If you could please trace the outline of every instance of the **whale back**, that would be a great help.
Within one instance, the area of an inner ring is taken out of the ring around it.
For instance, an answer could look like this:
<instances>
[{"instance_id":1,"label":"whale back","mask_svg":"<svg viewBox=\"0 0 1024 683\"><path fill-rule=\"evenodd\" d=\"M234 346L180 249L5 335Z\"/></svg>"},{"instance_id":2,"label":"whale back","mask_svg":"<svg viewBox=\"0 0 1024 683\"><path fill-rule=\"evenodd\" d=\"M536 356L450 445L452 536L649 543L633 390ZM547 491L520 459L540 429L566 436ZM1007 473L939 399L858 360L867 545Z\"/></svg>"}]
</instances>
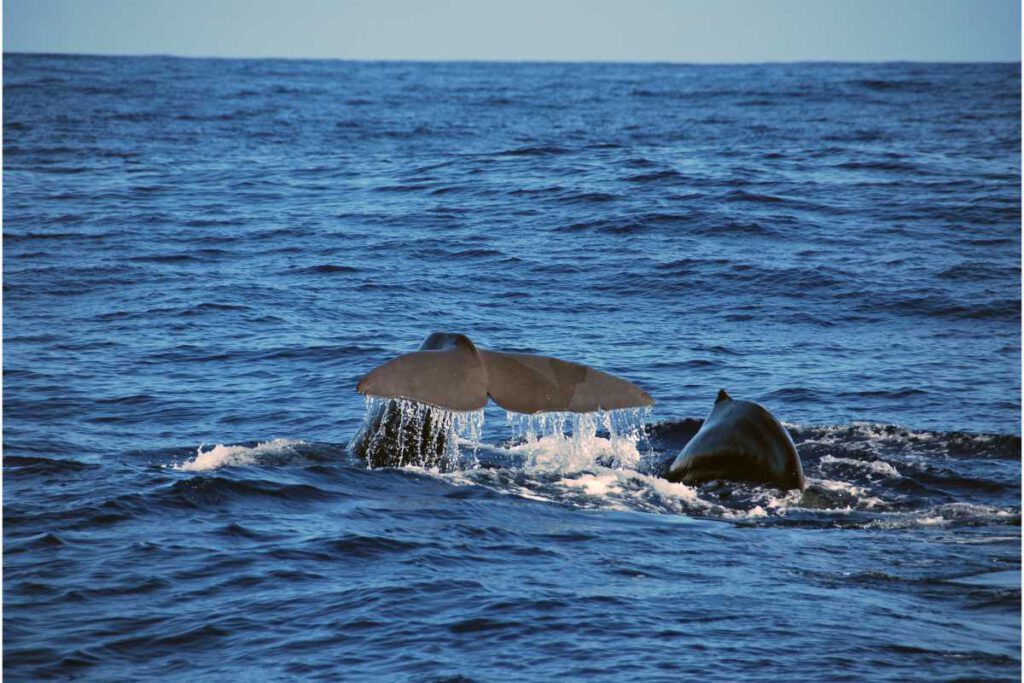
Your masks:
<instances>
[{"instance_id":1,"label":"whale back","mask_svg":"<svg viewBox=\"0 0 1024 683\"><path fill-rule=\"evenodd\" d=\"M434 333L427 338L418 351L400 356L372 370L357 385L358 393L384 398L407 399L454 411L470 411L482 408L490 397L495 403L509 411L529 414L556 411L585 412L649 406L655 402L646 392L630 382L581 364L545 356L478 349L469 338L462 334Z\"/></svg>"},{"instance_id":2,"label":"whale back","mask_svg":"<svg viewBox=\"0 0 1024 683\"><path fill-rule=\"evenodd\" d=\"M672 464L668 476L670 480L690 484L699 484L715 480L725 480L768 484L785 490L805 488L806 484L799 456L787 430L767 409L753 402L732 399L723 389L701 428Z\"/></svg>"}]
</instances>

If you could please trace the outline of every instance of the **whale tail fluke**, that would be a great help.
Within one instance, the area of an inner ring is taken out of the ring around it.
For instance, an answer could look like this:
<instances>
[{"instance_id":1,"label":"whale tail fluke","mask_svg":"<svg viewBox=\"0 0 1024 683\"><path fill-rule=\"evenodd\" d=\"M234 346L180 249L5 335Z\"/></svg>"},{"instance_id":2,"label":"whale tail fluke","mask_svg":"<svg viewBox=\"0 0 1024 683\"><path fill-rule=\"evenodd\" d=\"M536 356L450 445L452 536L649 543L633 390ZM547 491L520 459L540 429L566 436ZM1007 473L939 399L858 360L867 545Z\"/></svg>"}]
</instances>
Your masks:
<instances>
[{"instance_id":1,"label":"whale tail fluke","mask_svg":"<svg viewBox=\"0 0 1024 683\"><path fill-rule=\"evenodd\" d=\"M477 348L465 335L436 333L429 336L418 351L400 356L378 367L365 376L357 385L358 393L384 398L407 399L454 411L470 411L482 408L489 397L506 410L528 414L559 411L586 412L650 406L655 402L646 392L628 381L583 365L555 358L528 354L490 351Z\"/></svg>"}]
</instances>

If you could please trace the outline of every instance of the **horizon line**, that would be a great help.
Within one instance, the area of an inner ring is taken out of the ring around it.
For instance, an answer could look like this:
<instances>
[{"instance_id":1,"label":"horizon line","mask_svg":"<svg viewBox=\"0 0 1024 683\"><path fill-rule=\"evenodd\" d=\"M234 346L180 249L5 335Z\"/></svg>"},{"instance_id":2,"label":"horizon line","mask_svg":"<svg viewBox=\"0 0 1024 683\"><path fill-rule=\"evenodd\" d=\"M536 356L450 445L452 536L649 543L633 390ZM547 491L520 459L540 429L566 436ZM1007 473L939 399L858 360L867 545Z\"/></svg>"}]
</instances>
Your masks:
<instances>
[{"instance_id":1,"label":"horizon line","mask_svg":"<svg viewBox=\"0 0 1024 683\"><path fill-rule=\"evenodd\" d=\"M838 65L875 64L976 65L981 64L1020 65L1022 60L982 60L978 61L911 59L902 58L853 60L849 59L813 59L734 61L632 60L568 59L523 58L519 59L470 58L434 58L430 59L393 57L377 58L339 57L251 56L224 56L184 55L168 53L106 53L11 51L3 50L3 56L14 55L48 57L127 58L148 58L241 61L271 60L276 61L330 61L363 63L470 64L573 64L636 65L722 66L790 65L805 64L834 64Z\"/></svg>"}]
</instances>

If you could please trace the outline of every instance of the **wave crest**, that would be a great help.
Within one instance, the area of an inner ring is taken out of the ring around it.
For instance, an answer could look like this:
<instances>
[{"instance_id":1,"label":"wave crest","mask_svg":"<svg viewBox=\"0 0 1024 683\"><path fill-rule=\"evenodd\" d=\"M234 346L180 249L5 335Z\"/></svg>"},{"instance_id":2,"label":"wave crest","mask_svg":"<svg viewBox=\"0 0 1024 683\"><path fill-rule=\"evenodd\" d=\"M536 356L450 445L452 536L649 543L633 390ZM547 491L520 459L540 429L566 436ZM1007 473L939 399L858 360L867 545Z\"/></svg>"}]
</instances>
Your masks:
<instances>
[{"instance_id":1,"label":"wave crest","mask_svg":"<svg viewBox=\"0 0 1024 683\"><path fill-rule=\"evenodd\" d=\"M273 464L283 459L291 459L300 455L295 446L304 445L303 441L278 438L270 441L257 443L254 447L218 444L205 452L202 445L197 450L196 455L193 459L171 465L172 469L188 472L198 472L216 470L224 467L263 464Z\"/></svg>"}]
</instances>

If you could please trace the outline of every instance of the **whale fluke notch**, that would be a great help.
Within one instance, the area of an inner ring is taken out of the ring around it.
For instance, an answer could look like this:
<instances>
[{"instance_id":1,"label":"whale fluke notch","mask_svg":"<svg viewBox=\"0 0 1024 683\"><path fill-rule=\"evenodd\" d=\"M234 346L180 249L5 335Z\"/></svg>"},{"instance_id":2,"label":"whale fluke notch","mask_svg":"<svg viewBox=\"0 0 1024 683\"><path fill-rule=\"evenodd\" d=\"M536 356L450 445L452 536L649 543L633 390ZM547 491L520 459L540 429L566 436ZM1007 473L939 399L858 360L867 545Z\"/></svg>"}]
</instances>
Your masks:
<instances>
[{"instance_id":1,"label":"whale fluke notch","mask_svg":"<svg viewBox=\"0 0 1024 683\"><path fill-rule=\"evenodd\" d=\"M434 333L425 340L419 351L400 356L371 371L356 385L359 393L384 398L407 399L454 411L469 411L483 408L489 396L495 403L509 411L530 414L542 412L588 412L650 406L655 402L645 391L625 380L580 364L545 356L478 349L468 337L460 334Z\"/></svg>"},{"instance_id":2,"label":"whale fluke notch","mask_svg":"<svg viewBox=\"0 0 1024 683\"><path fill-rule=\"evenodd\" d=\"M467 336L459 334L435 333L427 337L418 351L400 356L377 367L361 379L356 390L362 394L385 398L407 399L459 412L480 410L487 402L487 376L479 350Z\"/></svg>"}]
</instances>

